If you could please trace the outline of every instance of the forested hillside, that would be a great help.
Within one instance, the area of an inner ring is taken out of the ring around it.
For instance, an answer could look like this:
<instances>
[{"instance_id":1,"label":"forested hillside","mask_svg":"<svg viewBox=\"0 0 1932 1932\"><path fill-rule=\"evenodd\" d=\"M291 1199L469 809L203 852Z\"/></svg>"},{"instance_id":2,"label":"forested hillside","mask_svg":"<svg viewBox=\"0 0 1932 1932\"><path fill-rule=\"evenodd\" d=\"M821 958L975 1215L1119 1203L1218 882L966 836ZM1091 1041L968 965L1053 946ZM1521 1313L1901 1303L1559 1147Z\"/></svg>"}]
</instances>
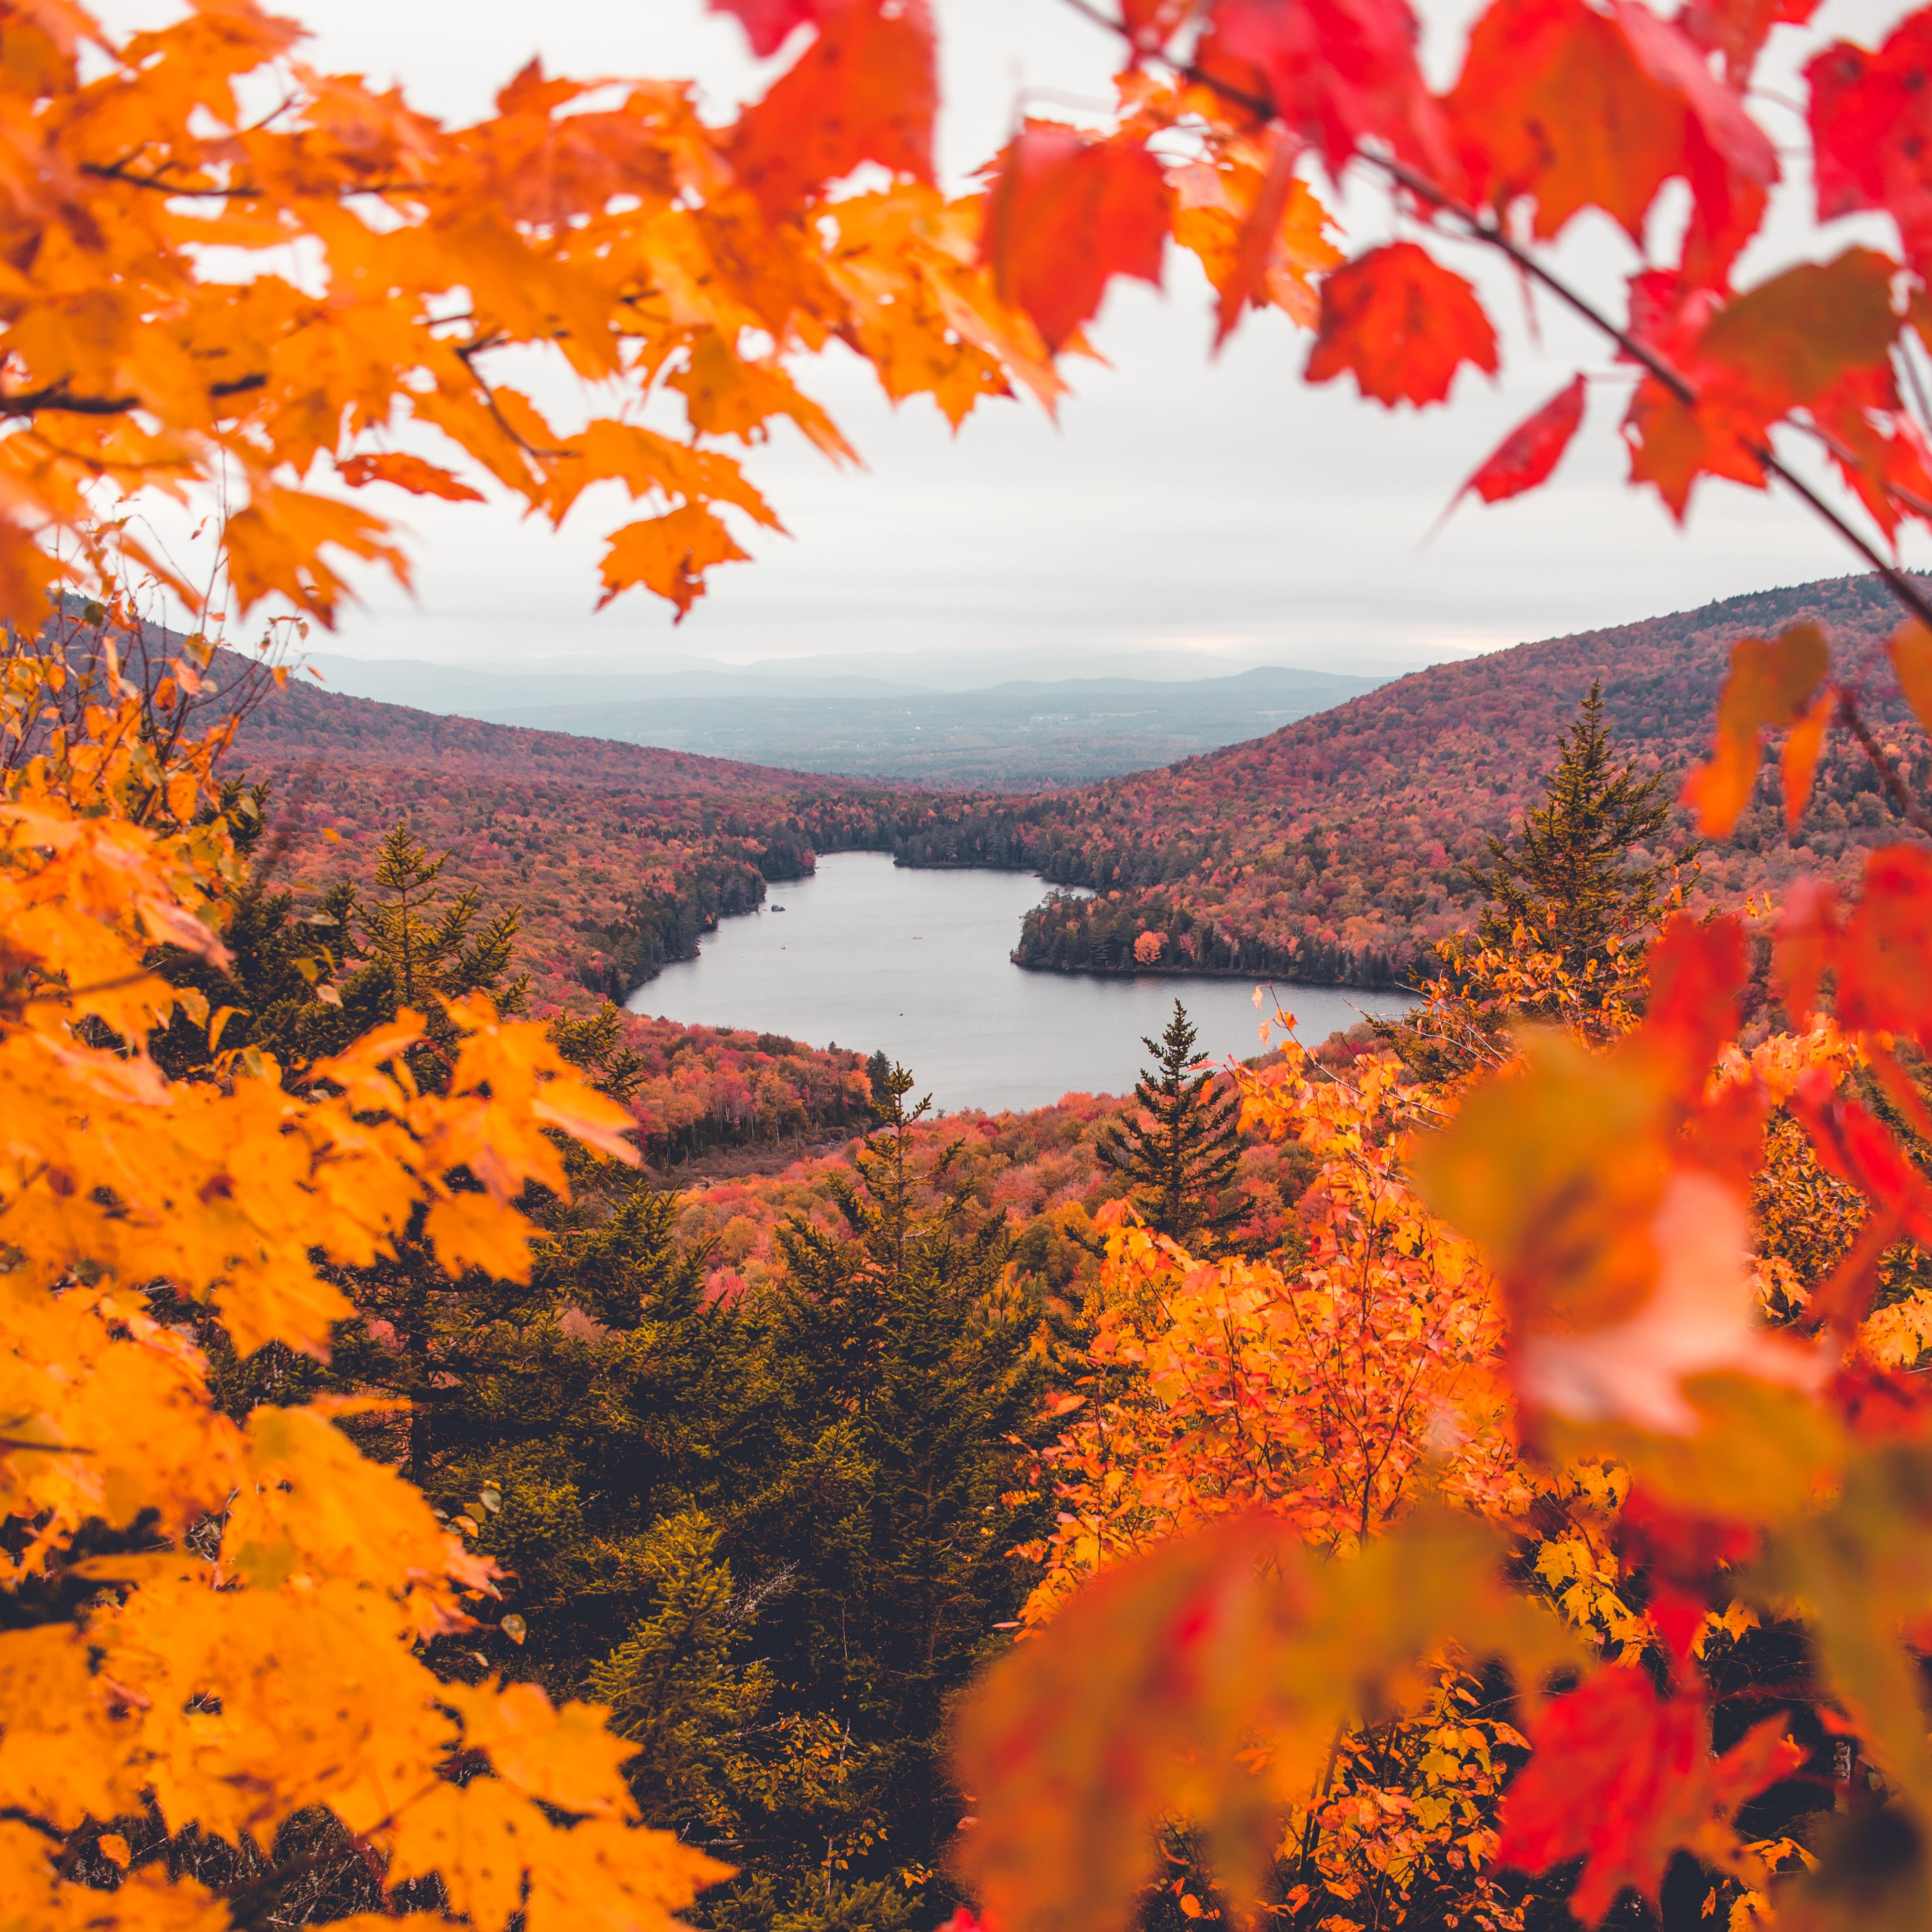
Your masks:
<instances>
[{"instance_id":1,"label":"forested hillside","mask_svg":"<svg viewBox=\"0 0 1932 1932\"><path fill-rule=\"evenodd\" d=\"M620 1000L670 960L690 957L719 918L757 907L769 881L794 879L811 870L817 850L888 848L910 821L933 808L926 800L879 788L650 748L479 722L322 692L295 677L248 716L237 742L236 766L271 784L280 864L310 888L368 867L378 836L404 817L425 843L452 854L447 877L479 891L487 904L521 908L520 959L544 1000L562 1001L584 991Z\"/></svg>"},{"instance_id":2,"label":"forested hillside","mask_svg":"<svg viewBox=\"0 0 1932 1932\"><path fill-rule=\"evenodd\" d=\"M1708 750L1712 711L1733 643L1811 615L1872 663L1871 717L1888 730L1902 714L1878 650L1891 622L1877 580L1861 576L1766 592L1668 616L1524 646L1416 674L1269 735L1158 770L1027 798L923 792L459 718L290 686L248 721L240 746L248 770L274 778L296 869L316 879L351 870L376 833L404 813L427 842L453 851L452 876L524 911L524 955L543 994L559 1000L578 988L621 999L725 917L760 904L768 881L799 877L824 850L891 849L904 864L1022 868L1096 896L1049 896L1016 938L1020 963L1042 970L1252 973L1317 982L1376 984L1407 974L1429 943L1468 922L1478 892L1463 871L1534 797L1556 736L1595 680L1618 746L1672 782ZM1766 777L1735 842L1704 856L1689 889L1700 901L1727 904L1814 868L1832 871L1887 834L1889 812L1871 769L1842 734L1828 745L1816 792L1795 838L1786 840Z\"/></svg>"},{"instance_id":3,"label":"forested hillside","mask_svg":"<svg viewBox=\"0 0 1932 1932\"><path fill-rule=\"evenodd\" d=\"M1880 647L1896 624L1896 607L1875 578L1858 576L1732 598L1690 612L1524 646L1414 674L1269 736L1173 766L1044 799L962 808L903 843L911 862L1023 864L1057 883L1094 889L1093 900L1052 896L1026 920L1017 956L1025 965L1058 970L1252 972L1318 982L1378 983L1406 973L1428 942L1470 922L1480 895L1462 869L1535 798L1558 734L1596 680L1616 737L1643 769L1678 776L1709 749L1712 714L1732 644L1810 616L1827 626L1838 658L1870 678L1870 717L1889 732L1905 716ZM1897 832L1877 780L1856 745L1841 733L1828 741L1814 796L1795 836L1787 841L1774 801L1772 763L1734 841L1704 855L1691 890L1700 902L1732 904L1808 870L1844 873L1847 859ZM1904 762L1916 777L1926 765L1924 740L1908 732Z\"/></svg>"}]
</instances>

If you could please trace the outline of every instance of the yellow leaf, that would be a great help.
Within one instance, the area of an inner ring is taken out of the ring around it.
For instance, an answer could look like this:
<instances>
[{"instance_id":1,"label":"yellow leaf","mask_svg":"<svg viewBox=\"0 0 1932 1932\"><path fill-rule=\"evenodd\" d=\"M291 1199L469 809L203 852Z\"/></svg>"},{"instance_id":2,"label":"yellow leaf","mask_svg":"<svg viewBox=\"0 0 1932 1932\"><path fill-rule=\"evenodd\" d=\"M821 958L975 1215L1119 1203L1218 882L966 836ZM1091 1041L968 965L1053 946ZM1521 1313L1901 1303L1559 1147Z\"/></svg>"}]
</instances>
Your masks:
<instances>
[{"instance_id":1,"label":"yellow leaf","mask_svg":"<svg viewBox=\"0 0 1932 1932\"><path fill-rule=\"evenodd\" d=\"M1888 642L1888 649L1901 690L1923 729L1932 733L1932 632L1916 620L1904 624Z\"/></svg>"},{"instance_id":2,"label":"yellow leaf","mask_svg":"<svg viewBox=\"0 0 1932 1932\"><path fill-rule=\"evenodd\" d=\"M1821 630L1813 622L1792 625L1775 641L1748 638L1736 644L1719 706L1717 741L1711 760L1692 770L1683 785L1682 801L1698 814L1701 829L1707 836L1726 836L1731 831L1755 786L1760 734L1766 727L1802 726L1808 733L1822 735L1829 707L1817 700L1818 688L1829 670L1829 653ZM1816 748L1807 758L1802 752L1787 765L1787 776L1802 770L1807 793ZM1793 824L1803 808L1803 797L1788 793L1786 808Z\"/></svg>"}]
</instances>

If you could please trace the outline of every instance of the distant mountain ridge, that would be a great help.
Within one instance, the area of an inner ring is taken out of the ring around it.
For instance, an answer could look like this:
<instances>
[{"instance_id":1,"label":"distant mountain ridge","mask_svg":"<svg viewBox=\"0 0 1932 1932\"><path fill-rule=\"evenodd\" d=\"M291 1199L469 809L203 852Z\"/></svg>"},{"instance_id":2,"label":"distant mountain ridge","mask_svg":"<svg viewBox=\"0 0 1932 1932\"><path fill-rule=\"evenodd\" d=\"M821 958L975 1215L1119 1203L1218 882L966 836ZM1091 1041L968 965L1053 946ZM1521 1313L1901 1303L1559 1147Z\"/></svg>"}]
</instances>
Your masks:
<instances>
[{"instance_id":1,"label":"distant mountain ridge","mask_svg":"<svg viewBox=\"0 0 1932 1932\"><path fill-rule=\"evenodd\" d=\"M486 722L693 752L745 763L926 787L1032 791L1158 766L1325 709L1376 686L1378 679L1268 666L1190 682L1099 675L1070 679L1011 679L970 690L939 690L878 676L686 669L652 674L509 674L330 657L316 662L331 687L379 700Z\"/></svg>"},{"instance_id":2,"label":"distant mountain ridge","mask_svg":"<svg viewBox=\"0 0 1932 1932\"><path fill-rule=\"evenodd\" d=\"M1531 644L1417 673L1254 741L1056 796L962 811L907 842L912 862L1022 864L1099 897L1051 900L1028 918L1016 958L1048 970L1134 971L1142 934L1159 933L1162 968L1347 983L1384 984L1425 964L1431 941L1474 922L1478 896L1465 869L1539 800L1557 740L1593 681L1598 680L1618 747L1676 788L1690 763L1707 754L1732 644L1810 617L1826 626L1840 665L1868 683L1867 714L1917 783L1932 776L1925 736L1902 705L1881 648L1902 615L1875 575L1834 579L1729 598L1686 613ZM1777 897L1800 872L1850 873L1873 844L1916 836L1895 818L1864 756L1840 730L1828 742L1810 808L1793 837L1786 838L1768 759L1756 800L1732 839L1706 853L1693 890L1703 903L1738 904L1752 892Z\"/></svg>"}]
</instances>

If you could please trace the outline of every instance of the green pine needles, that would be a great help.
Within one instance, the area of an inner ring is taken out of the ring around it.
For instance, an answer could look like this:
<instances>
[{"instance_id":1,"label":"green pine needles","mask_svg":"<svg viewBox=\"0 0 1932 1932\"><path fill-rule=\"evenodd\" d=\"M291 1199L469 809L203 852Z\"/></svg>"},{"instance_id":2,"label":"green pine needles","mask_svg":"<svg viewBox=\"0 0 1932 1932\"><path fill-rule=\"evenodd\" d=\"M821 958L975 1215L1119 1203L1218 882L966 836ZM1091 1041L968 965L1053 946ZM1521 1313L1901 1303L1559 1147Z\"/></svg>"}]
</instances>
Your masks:
<instances>
[{"instance_id":1,"label":"green pine needles","mask_svg":"<svg viewBox=\"0 0 1932 1932\"><path fill-rule=\"evenodd\" d=\"M1138 1111L1102 1130L1095 1142L1098 1158L1127 1178L1134 1205L1150 1229L1180 1241L1199 1243L1226 1230L1241 1214L1241 1204L1226 1198L1240 1159L1238 1096L1229 1088L1216 1089L1214 1070L1197 1047L1197 1031L1177 998L1172 1017L1159 1041L1143 1037L1142 1045L1156 1058L1156 1067L1143 1071L1134 1090Z\"/></svg>"},{"instance_id":2,"label":"green pine needles","mask_svg":"<svg viewBox=\"0 0 1932 1932\"><path fill-rule=\"evenodd\" d=\"M1598 685L1594 682L1574 723L1562 736L1558 766L1545 778L1546 803L1528 812L1514 848L1492 836L1490 867L1472 866L1469 875L1488 898L1478 931L1481 944L1508 950L1520 925L1534 947L1560 955L1565 970L1580 980L1604 972L1622 948L1653 928L1665 909L1675 874L1700 848L1695 840L1648 857L1670 826L1672 802L1662 772L1640 777L1634 760L1616 762Z\"/></svg>"}]
</instances>

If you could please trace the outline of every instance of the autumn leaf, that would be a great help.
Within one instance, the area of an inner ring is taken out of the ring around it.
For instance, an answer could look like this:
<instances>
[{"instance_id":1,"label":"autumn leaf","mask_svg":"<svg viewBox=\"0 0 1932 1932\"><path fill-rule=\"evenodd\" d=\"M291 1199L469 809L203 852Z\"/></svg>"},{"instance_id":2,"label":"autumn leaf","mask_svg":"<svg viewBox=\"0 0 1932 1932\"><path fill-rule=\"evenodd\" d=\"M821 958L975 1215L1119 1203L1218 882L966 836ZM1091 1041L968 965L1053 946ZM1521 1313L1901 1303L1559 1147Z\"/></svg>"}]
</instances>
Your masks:
<instances>
[{"instance_id":1,"label":"autumn leaf","mask_svg":"<svg viewBox=\"0 0 1932 1932\"><path fill-rule=\"evenodd\" d=\"M1635 236L1664 182L1686 166L1684 104L1645 70L1615 20L1576 0L1497 0L1474 22L1462 74L1447 101L1460 162L1474 197L1501 210L1521 197L1534 200L1533 233L1554 238L1585 208L1599 207Z\"/></svg>"},{"instance_id":2,"label":"autumn leaf","mask_svg":"<svg viewBox=\"0 0 1932 1932\"><path fill-rule=\"evenodd\" d=\"M1654 81L1681 98L1688 113L1687 134L1699 136L1723 165L1724 183L1710 182L1694 147L1687 143L1689 177L1694 194L1702 202L1713 193L1734 193L1736 184L1766 190L1779 178L1776 156L1770 140L1748 113L1742 94L1712 76L1706 52L1686 33L1680 20L1664 20L1640 0L1613 0L1612 14L1638 63Z\"/></svg>"},{"instance_id":3,"label":"autumn leaf","mask_svg":"<svg viewBox=\"0 0 1932 1932\"><path fill-rule=\"evenodd\" d=\"M1747 1264L1752 1240L1747 1202L1741 1190L1703 1170L1685 1167L1666 1180L1647 1231L1655 1246L1658 1265L1644 1306L1621 1321L1574 1333L1535 1332L1521 1340L1514 1358L1518 1393L1529 1405L1580 1423L1616 1420L1653 1436L1688 1437L1736 1432L1711 1430L1687 1385L1703 1378L1730 1375L1812 1394L1823 1386L1831 1366L1822 1357L1774 1335L1763 1327L1756 1285Z\"/></svg>"},{"instance_id":4,"label":"autumn leaf","mask_svg":"<svg viewBox=\"0 0 1932 1932\"><path fill-rule=\"evenodd\" d=\"M1510 433L1461 487L1449 507L1472 491L1487 503L1495 503L1540 486L1551 475L1582 421L1587 392L1585 378L1580 374Z\"/></svg>"},{"instance_id":5,"label":"autumn leaf","mask_svg":"<svg viewBox=\"0 0 1932 1932\"><path fill-rule=\"evenodd\" d=\"M1782 1717L1764 1718L1720 1757L1711 1750L1709 1716L1702 1697L1688 1692L1661 1699L1642 1668L1600 1670L1580 1688L1550 1702L1532 1733L1536 1751L1505 1794L1496 1853L1498 1862L1537 1874L1580 1856L1585 1860L1569 1907L1586 1926L1598 1924L1627 1888L1658 1906L1665 1870L1677 1852L1689 1852L1706 1866L1761 1882L1763 1871L1730 1822L1739 1808L1777 1780L1792 1775L1804 1761Z\"/></svg>"},{"instance_id":6,"label":"autumn leaf","mask_svg":"<svg viewBox=\"0 0 1932 1932\"><path fill-rule=\"evenodd\" d=\"M1932 632L1915 619L1906 622L1889 640L1886 648L1902 693L1923 729L1932 734Z\"/></svg>"},{"instance_id":7,"label":"autumn leaf","mask_svg":"<svg viewBox=\"0 0 1932 1932\"><path fill-rule=\"evenodd\" d=\"M1760 454L1772 424L1795 408L1828 402L1841 384L1863 377L1881 383L1880 397L1891 395L1888 352L1899 328L1889 293L1895 264L1875 251L1855 247L1826 264L1802 263L1723 304L1682 345L1673 358L1696 388L1694 404L1674 396L1652 375L1641 382L1625 420L1633 480L1652 483L1681 521L1696 480L1706 474L1765 488Z\"/></svg>"},{"instance_id":8,"label":"autumn leaf","mask_svg":"<svg viewBox=\"0 0 1932 1932\"><path fill-rule=\"evenodd\" d=\"M406 587L410 580L406 557L388 536L388 525L355 507L311 493L268 486L257 490L250 503L229 519L223 533L234 591L244 610L277 592L332 627L346 585L319 554L326 545L336 547L356 557L382 562Z\"/></svg>"},{"instance_id":9,"label":"autumn leaf","mask_svg":"<svg viewBox=\"0 0 1932 1932\"><path fill-rule=\"evenodd\" d=\"M1836 1017L1846 1030L1910 1033L1924 1045L1932 1042L1932 974L1926 968L1932 954L1932 854L1920 845L1894 844L1878 848L1868 855L1862 886L1832 956L1837 973Z\"/></svg>"},{"instance_id":10,"label":"autumn leaf","mask_svg":"<svg viewBox=\"0 0 1932 1932\"><path fill-rule=\"evenodd\" d=\"M1080 325L1097 314L1109 280L1121 274L1159 285L1170 218L1168 191L1161 166L1142 142L1128 137L1095 140L1070 128L1034 122L1022 129L1003 153L987 192L980 250L1000 298L1030 315L1049 351L1058 352Z\"/></svg>"},{"instance_id":11,"label":"autumn leaf","mask_svg":"<svg viewBox=\"0 0 1932 1932\"><path fill-rule=\"evenodd\" d=\"M775 54L797 26L818 20L823 11L829 10L818 0L706 0L710 11L734 15L744 28L753 54L761 58Z\"/></svg>"},{"instance_id":12,"label":"autumn leaf","mask_svg":"<svg viewBox=\"0 0 1932 1932\"><path fill-rule=\"evenodd\" d=\"M1763 730L1792 728L1796 754L1787 752L1786 820L1794 826L1804 807L1821 736L1830 714L1830 694L1820 699L1818 692L1829 670L1829 652L1817 626L1804 622L1790 627L1774 641L1747 638L1732 647L1730 670L1718 705L1716 745L1712 758L1688 775L1681 796L1708 836L1728 836L1750 800L1756 784L1760 746Z\"/></svg>"},{"instance_id":13,"label":"autumn leaf","mask_svg":"<svg viewBox=\"0 0 1932 1932\"><path fill-rule=\"evenodd\" d=\"M815 8L820 32L800 58L740 119L729 148L736 176L770 217L868 161L926 183L932 181L932 126L938 103L934 38L928 0L830 0Z\"/></svg>"},{"instance_id":14,"label":"autumn leaf","mask_svg":"<svg viewBox=\"0 0 1932 1932\"><path fill-rule=\"evenodd\" d=\"M705 330L690 344L685 366L668 376L666 386L682 394L691 428L703 435L731 435L748 442L764 440L773 417L788 417L819 450L836 461L857 461L857 456L824 410L799 389L776 360L746 361L736 354L716 330Z\"/></svg>"},{"instance_id":15,"label":"autumn leaf","mask_svg":"<svg viewBox=\"0 0 1932 1932\"><path fill-rule=\"evenodd\" d=\"M704 590L704 572L718 563L748 560L719 519L703 506L686 504L659 517L623 526L610 537L602 568L604 594L599 602L599 609L627 589L640 583L674 603L680 620Z\"/></svg>"},{"instance_id":16,"label":"autumn leaf","mask_svg":"<svg viewBox=\"0 0 1932 1932\"><path fill-rule=\"evenodd\" d=\"M1804 25L1816 10L1819 0L1692 0L1676 16L1676 24L1696 47L1723 57L1726 84L1737 91L1744 89L1772 26L1778 24Z\"/></svg>"},{"instance_id":17,"label":"autumn leaf","mask_svg":"<svg viewBox=\"0 0 1932 1932\"><path fill-rule=\"evenodd\" d=\"M979 1822L958 1855L988 1919L1015 1932L1113 1932L1152 1864L1156 1820L1178 1813L1214 1830L1232 1888L1259 1874L1270 1814L1303 1793L1330 1749L1338 1720L1399 1710L1426 1682L1426 1658L1452 1642L1472 1657L1508 1659L1529 1692L1570 1652L1556 1622L1503 1582L1502 1546L1482 1524L1447 1514L1414 1517L1352 1562L1324 1562L1274 1516L1241 1516L1108 1572L1076 1595L1047 1629L1000 1664L961 1714L957 1736L958 1780L978 1798Z\"/></svg>"},{"instance_id":18,"label":"autumn leaf","mask_svg":"<svg viewBox=\"0 0 1932 1932\"><path fill-rule=\"evenodd\" d=\"M1287 209L1296 186L1296 148L1291 140L1276 140L1254 200L1240 230L1232 267L1219 286L1214 348L1217 352L1235 326L1244 308L1251 302L1259 303L1267 274L1275 255Z\"/></svg>"},{"instance_id":19,"label":"autumn leaf","mask_svg":"<svg viewBox=\"0 0 1932 1932\"><path fill-rule=\"evenodd\" d=\"M1227 76L1238 84L1250 71L1260 76L1282 122L1297 140L1317 148L1334 176L1365 138L1380 138L1401 156L1442 172L1448 154L1438 110L1422 80L1414 56L1419 29L1407 0L1217 0L1196 64L1210 77Z\"/></svg>"},{"instance_id":20,"label":"autumn leaf","mask_svg":"<svg viewBox=\"0 0 1932 1932\"><path fill-rule=\"evenodd\" d=\"M1374 250L1336 270L1323 284L1321 325L1306 368L1306 380L1316 383L1352 373L1363 394L1391 408L1403 400L1420 405L1446 400L1456 373L1465 363L1492 374L1498 367L1496 336L1471 284L1438 265L1419 244L1402 241Z\"/></svg>"},{"instance_id":21,"label":"autumn leaf","mask_svg":"<svg viewBox=\"0 0 1932 1932\"><path fill-rule=\"evenodd\" d=\"M1880 527L1895 542L1897 530L1907 514L1932 522L1932 446L1910 412L1902 407L1892 365L1887 362L1852 370L1807 405L1812 424L1839 473Z\"/></svg>"},{"instance_id":22,"label":"autumn leaf","mask_svg":"<svg viewBox=\"0 0 1932 1932\"><path fill-rule=\"evenodd\" d=\"M1244 306L1274 305L1301 326L1312 327L1319 316L1320 300L1314 278L1340 264L1343 258L1328 238L1328 212L1294 170L1294 145L1285 136L1270 144L1265 170L1244 157L1228 156L1217 163L1189 162L1169 172L1176 204L1173 238L1196 255L1216 292L1216 350L1236 325Z\"/></svg>"},{"instance_id":23,"label":"autumn leaf","mask_svg":"<svg viewBox=\"0 0 1932 1932\"><path fill-rule=\"evenodd\" d=\"M1717 385L1759 412L1765 422L1822 395L1852 372L1884 366L1899 327L1890 293L1897 265L1876 250L1855 246L1826 262L1797 264L1723 304L1698 338L1694 353L1700 382Z\"/></svg>"},{"instance_id":24,"label":"autumn leaf","mask_svg":"<svg viewBox=\"0 0 1932 1932\"><path fill-rule=\"evenodd\" d=\"M1850 42L1838 41L1814 56L1806 67L1818 218L1822 221L1866 209L1888 212L1897 223L1907 253L1922 271L1932 244L1932 104L1928 104L1927 82L1932 76L1932 14L1922 9L1907 15L1875 53Z\"/></svg>"},{"instance_id":25,"label":"autumn leaf","mask_svg":"<svg viewBox=\"0 0 1932 1932\"><path fill-rule=\"evenodd\" d=\"M373 482L387 483L416 494L432 495L451 501L484 501L483 494L446 470L406 452L388 452L352 457L338 464L338 472L352 486L361 487Z\"/></svg>"},{"instance_id":26,"label":"autumn leaf","mask_svg":"<svg viewBox=\"0 0 1932 1932\"><path fill-rule=\"evenodd\" d=\"M1618 1421L1654 1435L1694 1437L1703 1426L1686 1382L1724 1374L1808 1391L1829 1372L1824 1360L1765 1329L1748 1262L1751 1235L1739 1164L1762 1158L1762 1109L1747 1092L1741 1112L1705 1094L1709 1070L1736 1022L1737 994L1745 975L1742 931L1733 919L1702 926L1676 919L1656 946L1653 998L1644 1025L1606 1053L1589 1054L1568 1037L1547 1032L1527 1040L1522 1066L1475 1086L1446 1130L1416 1138L1410 1160L1425 1201L1478 1242L1510 1296L1511 1371L1525 1402L1580 1422Z\"/></svg>"}]
</instances>

